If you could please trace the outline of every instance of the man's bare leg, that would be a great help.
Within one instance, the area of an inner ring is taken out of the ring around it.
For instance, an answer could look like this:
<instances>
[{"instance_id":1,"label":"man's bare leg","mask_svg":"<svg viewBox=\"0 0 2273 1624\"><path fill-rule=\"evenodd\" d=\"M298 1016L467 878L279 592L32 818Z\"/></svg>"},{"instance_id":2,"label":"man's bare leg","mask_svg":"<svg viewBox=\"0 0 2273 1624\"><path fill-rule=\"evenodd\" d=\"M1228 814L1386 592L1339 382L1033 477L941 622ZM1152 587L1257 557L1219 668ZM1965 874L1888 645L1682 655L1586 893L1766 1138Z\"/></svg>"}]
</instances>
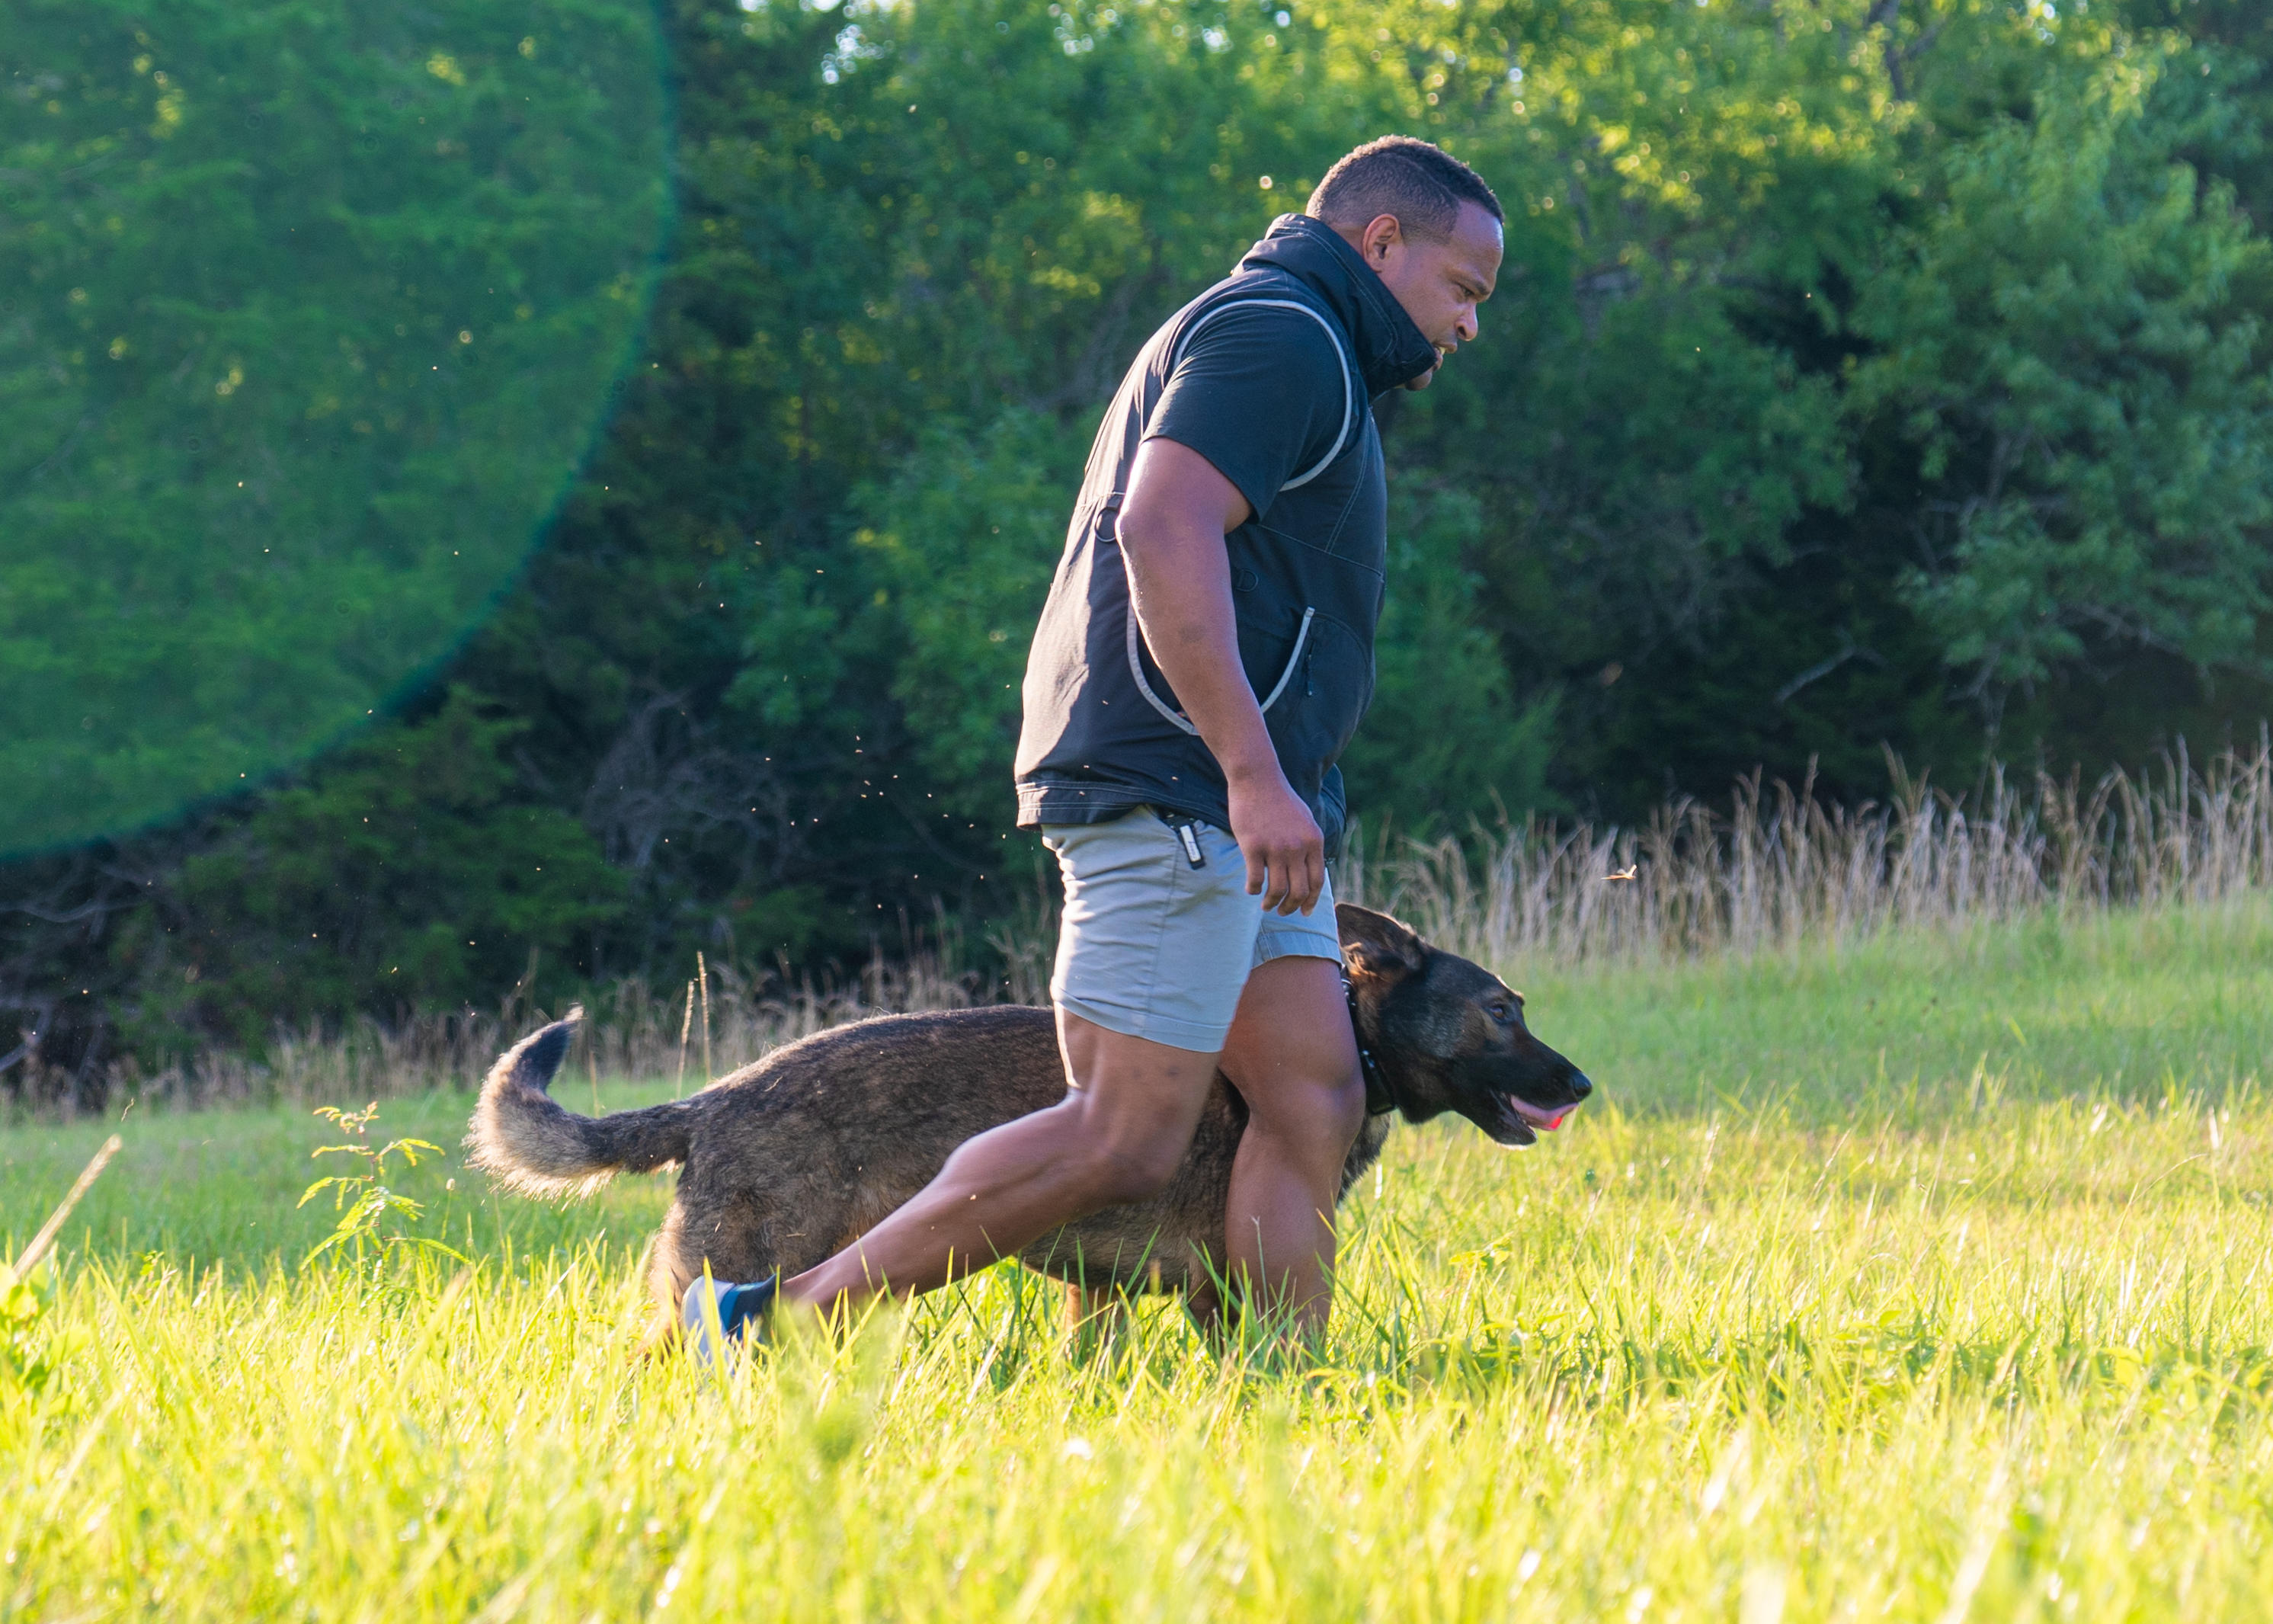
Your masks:
<instances>
[{"instance_id":1,"label":"man's bare leg","mask_svg":"<svg viewBox=\"0 0 2273 1624\"><path fill-rule=\"evenodd\" d=\"M1251 1113L1234 1161L1227 1213L1227 1260L1235 1294L1273 1312L1291 1311L1302 1332L1323 1331L1330 1314L1335 1244L1332 1216L1343 1165L1364 1119L1364 1089L1338 963L1323 958L1287 957L1266 961L1248 980L1220 1063Z\"/></svg>"},{"instance_id":2,"label":"man's bare leg","mask_svg":"<svg viewBox=\"0 0 2273 1624\"><path fill-rule=\"evenodd\" d=\"M903 1297L926 1291L1014 1254L1057 1227L1108 1207L1147 1199L1171 1178L1191 1140L1219 1057L1120 1034L1061 1010L1057 1014L1058 1040L1073 1089L1062 1102L1002 1124L963 1144L928 1185L848 1248L783 1284L782 1299L827 1312L842 1304L858 1304L886 1290Z\"/></svg>"}]
</instances>

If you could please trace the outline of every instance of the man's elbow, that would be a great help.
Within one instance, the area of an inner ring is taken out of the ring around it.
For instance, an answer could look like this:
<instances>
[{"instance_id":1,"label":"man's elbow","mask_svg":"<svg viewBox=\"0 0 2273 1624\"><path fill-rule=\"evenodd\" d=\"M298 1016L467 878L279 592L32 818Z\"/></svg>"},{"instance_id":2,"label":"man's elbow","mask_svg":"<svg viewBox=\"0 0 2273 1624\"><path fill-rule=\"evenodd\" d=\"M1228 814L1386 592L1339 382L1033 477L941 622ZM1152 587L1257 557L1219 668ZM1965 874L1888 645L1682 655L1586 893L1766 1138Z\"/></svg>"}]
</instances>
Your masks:
<instances>
[{"instance_id":1,"label":"man's elbow","mask_svg":"<svg viewBox=\"0 0 2273 1624\"><path fill-rule=\"evenodd\" d=\"M1145 509L1124 508L1119 516L1116 530L1117 541L1125 553L1147 561L1172 557L1190 548L1198 538L1192 525L1180 516Z\"/></svg>"}]
</instances>

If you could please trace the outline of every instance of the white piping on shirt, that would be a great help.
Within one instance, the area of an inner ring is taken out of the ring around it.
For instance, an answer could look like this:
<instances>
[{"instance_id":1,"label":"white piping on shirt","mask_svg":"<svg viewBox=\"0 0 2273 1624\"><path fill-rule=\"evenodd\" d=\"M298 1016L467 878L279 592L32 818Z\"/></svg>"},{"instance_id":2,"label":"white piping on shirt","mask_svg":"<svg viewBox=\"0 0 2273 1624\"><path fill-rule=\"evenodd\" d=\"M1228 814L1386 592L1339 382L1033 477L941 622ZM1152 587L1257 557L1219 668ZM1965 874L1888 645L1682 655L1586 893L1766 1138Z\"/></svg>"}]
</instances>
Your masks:
<instances>
[{"instance_id":1,"label":"white piping on shirt","mask_svg":"<svg viewBox=\"0 0 2273 1624\"><path fill-rule=\"evenodd\" d=\"M1168 373L1172 376L1187 347L1204 327L1220 314L1240 308L1259 306L1296 310L1309 317L1325 330L1341 361L1346 401L1340 432L1324 458L1306 470L1281 484L1280 492L1300 487L1320 475L1339 455L1348 440L1354 407L1354 392L1349 380L1352 365L1340 335L1327 319L1308 304L1295 300L1257 297L1229 300L1205 312L1181 335L1171 354Z\"/></svg>"}]
</instances>

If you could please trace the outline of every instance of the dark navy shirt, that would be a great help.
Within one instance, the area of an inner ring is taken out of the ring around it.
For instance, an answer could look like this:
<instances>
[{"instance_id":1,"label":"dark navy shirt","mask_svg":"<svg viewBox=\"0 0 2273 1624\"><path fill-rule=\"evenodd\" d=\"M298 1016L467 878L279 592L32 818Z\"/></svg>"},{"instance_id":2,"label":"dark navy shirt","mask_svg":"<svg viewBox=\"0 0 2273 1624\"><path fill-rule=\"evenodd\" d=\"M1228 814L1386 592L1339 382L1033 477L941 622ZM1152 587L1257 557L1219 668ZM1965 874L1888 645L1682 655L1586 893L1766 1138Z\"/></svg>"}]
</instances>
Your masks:
<instances>
[{"instance_id":1,"label":"dark navy shirt","mask_svg":"<svg viewBox=\"0 0 2273 1624\"><path fill-rule=\"evenodd\" d=\"M1130 605L1116 526L1133 460L1144 439L1165 435L1199 452L1239 487L1254 512L1226 538L1241 661L1291 787L1310 808L1332 850L1345 821L1338 760L1369 702L1386 554L1386 481L1369 400L1433 367L1438 356L1356 252L1320 222L1283 215L1229 276L1177 312L1140 350L1099 425L1061 561L1029 655L1016 777L1021 826L1102 822L1144 804L1229 827L1225 777L1146 647Z\"/></svg>"},{"instance_id":2,"label":"dark navy shirt","mask_svg":"<svg viewBox=\"0 0 2273 1624\"><path fill-rule=\"evenodd\" d=\"M1337 339L1318 315L1284 303L1251 300L1222 304L1189 333L1152 416L1144 438L1167 438L1200 454L1236 486L1256 515L1272 509L1283 486L1346 446L1353 425L1353 387Z\"/></svg>"}]
</instances>

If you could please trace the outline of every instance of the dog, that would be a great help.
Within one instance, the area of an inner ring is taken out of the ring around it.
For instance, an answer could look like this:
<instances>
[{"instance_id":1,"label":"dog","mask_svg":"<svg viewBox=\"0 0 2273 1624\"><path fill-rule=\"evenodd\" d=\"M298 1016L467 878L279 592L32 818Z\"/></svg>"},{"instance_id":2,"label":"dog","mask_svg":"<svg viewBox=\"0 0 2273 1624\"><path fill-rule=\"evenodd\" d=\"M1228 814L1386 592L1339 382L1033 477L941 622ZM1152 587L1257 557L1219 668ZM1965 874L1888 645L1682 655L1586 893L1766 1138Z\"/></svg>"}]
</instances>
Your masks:
<instances>
[{"instance_id":1,"label":"dog","mask_svg":"<svg viewBox=\"0 0 2273 1624\"><path fill-rule=\"evenodd\" d=\"M649 1281L659 1309L649 1348L678 1335L681 1297L707 1264L714 1279L739 1282L799 1274L848 1244L930 1182L956 1147L984 1131L1063 1099L1068 1088L1051 1010L1027 1005L878 1017L822 1032L779 1049L684 1100L591 1119L564 1110L546 1091L573 1039L575 1015L542 1028L504 1054L486 1078L467 1138L470 1162L510 1189L533 1196L585 1195L618 1173L681 1167L675 1199L649 1256ZM1557 1128L1594 1086L1580 1070L1528 1032L1521 996L1476 963L1429 944L1393 917L1344 903L1336 911L1353 1023L1367 1080L1369 1115L1345 1162L1336 1204L1379 1155L1394 1115L1416 1124L1456 1112L1502 1145L1520 1147ZM1103 1209L1047 1235L1017 1255L1024 1264L1072 1285L1076 1319L1124 1295L1173 1290L1204 1329L1218 1323L1227 1191L1248 1111L1234 1086L1219 1071L1189 1147L1171 1182L1149 1201Z\"/></svg>"}]
</instances>

